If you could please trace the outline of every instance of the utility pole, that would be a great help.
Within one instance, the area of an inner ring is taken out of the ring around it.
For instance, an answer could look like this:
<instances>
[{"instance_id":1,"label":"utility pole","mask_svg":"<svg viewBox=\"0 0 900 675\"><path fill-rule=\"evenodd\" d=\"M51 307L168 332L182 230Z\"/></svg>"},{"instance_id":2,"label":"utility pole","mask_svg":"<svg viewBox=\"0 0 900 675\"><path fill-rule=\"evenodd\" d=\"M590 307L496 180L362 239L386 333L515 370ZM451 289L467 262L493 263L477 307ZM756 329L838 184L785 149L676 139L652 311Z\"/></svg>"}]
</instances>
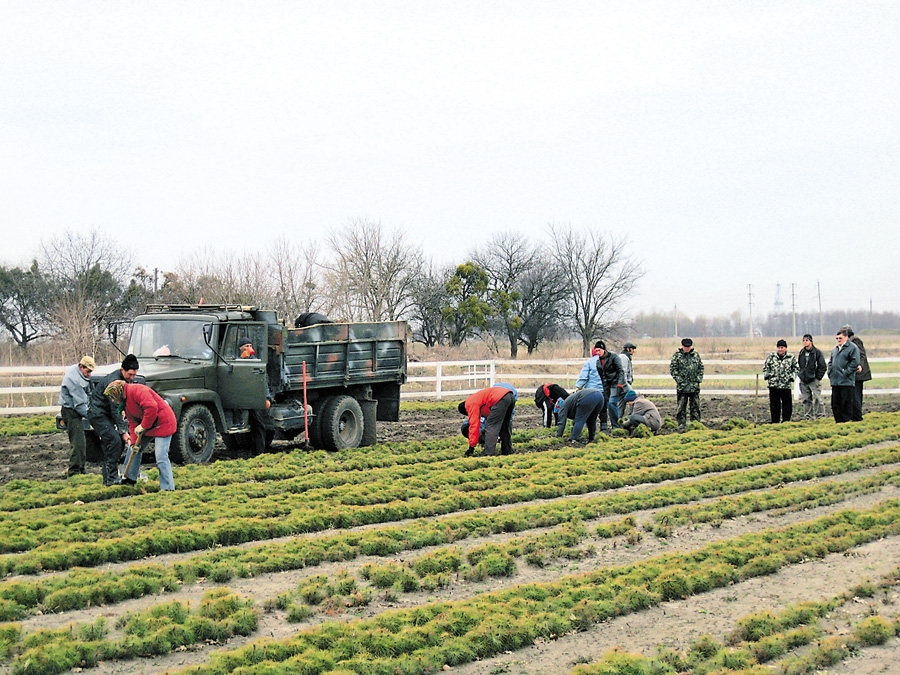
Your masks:
<instances>
[{"instance_id":1,"label":"utility pole","mask_svg":"<svg viewBox=\"0 0 900 675\"><path fill-rule=\"evenodd\" d=\"M792 324L792 337L796 337L797 330L796 325L796 304L795 287L795 283L791 282L791 290Z\"/></svg>"},{"instance_id":2,"label":"utility pole","mask_svg":"<svg viewBox=\"0 0 900 675\"><path fill-rule=\"evenodd\" d=\"M871 331L873 328L873 303L871 298L870 297L869 318L869 330Z\"/></svg>"},{"instance_id":3,"label":"utility pole","mask_svg":"<svg viewBox=\"0 0 900 675\"><path fill-rule=\"evenodd\" d=\"M823 319L822 312L822 305L821 290L820 281L817 280L818 303L819 319L819 335L824 335Z\"/></svg>"},{"instance_id":4,"label":"utility pole","mask_svg":"<svg viewBox=\"0 0 900 675\"><path fill-rule=\"evenodd\" d=\"M748 302L749 324L749 336L751 339L754 337L753 324L753 314L752 309L753 305L752 294L752 284L748 284Z\"/></svg>"},{"instance_id":5,"label":"utility pole","mask_svg":"<svg viewBox=\"0 0 900 675\"><path fill-rule=\"evenodd\" d=\"M153 298L155 304L157 302L158 290L158 275L159 271L158 268L154 268Z\"/></svg>"}]
</instances>

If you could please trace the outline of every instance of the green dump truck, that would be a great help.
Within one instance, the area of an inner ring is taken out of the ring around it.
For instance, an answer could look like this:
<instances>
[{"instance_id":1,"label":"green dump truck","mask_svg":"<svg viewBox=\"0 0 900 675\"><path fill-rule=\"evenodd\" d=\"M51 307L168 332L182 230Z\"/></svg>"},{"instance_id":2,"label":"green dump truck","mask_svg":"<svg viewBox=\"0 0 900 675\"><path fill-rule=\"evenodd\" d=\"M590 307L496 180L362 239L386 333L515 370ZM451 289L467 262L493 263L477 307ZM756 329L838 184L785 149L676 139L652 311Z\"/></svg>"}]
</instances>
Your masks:
<instances>
[{"instance_id":1,"label":"green dump truck","mask_svg":"<svg viewBox=\"0 0 900 675\"><path fill-rule=\"evenodd\" d=\"M228 448L242 448L249 438L248 410L265 410L267 398L272 401L267 414L267 445L276 437L290 439L307 432L312 447L333 450L375 444L377 421L398 421L401 388L407 377L407 323L402 321L362 323L329 322L288 329L274 311L239 305L199 305L153 304L133 320L128 350L140 359L140 376L170 404L179 423L169 451L174 462L205 463L212 457L217 435L221 434ZM241 359L238 346L247 337L257 350L253 359Z\"/></svg>"}]
</instances>

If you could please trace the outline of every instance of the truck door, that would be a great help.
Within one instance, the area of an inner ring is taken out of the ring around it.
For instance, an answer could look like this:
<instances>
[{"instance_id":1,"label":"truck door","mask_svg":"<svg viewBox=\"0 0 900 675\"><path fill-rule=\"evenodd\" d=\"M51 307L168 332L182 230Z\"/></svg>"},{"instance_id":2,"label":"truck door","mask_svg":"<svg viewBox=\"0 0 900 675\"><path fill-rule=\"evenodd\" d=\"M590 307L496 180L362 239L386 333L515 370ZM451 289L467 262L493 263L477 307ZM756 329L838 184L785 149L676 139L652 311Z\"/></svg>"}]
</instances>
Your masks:
<instances>
[{"instance_id":1,"label":"truck door","mask_svg":"<svg viewBox=\"0 0 900 675\"><path fill-rule=\"evenodd\" d=\"M267 387L266 360L268 351L266 325L262 323L247 323L228 324L221 345L221 353L226 362L218 364L219 395L224 409L265 409ZM250 340L255 353L251 358L240 358L239 344L246 338Z\"/></svg>"}]
</instances>

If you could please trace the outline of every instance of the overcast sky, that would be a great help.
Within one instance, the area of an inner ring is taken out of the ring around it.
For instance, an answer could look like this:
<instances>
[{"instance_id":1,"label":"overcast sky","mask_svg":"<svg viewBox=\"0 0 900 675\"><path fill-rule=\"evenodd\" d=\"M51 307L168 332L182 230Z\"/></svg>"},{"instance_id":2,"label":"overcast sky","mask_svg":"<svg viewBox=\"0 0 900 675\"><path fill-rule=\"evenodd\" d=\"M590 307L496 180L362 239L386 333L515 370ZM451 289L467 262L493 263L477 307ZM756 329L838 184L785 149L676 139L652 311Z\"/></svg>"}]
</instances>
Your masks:
<instances>
[{"instance_id":1,"label":"overcast sky","mask_svg":"<svg viewBox=\"0 0 900 675\"><path fill-rule=\"evenodd\" d=\"M627 236L646 273L629 307L712 315L748 310L748 284L753 286L754 315L771 312L778 283L788 310L794 283L798 310L816 310L819 281L824 309L859 308L900 311L900 233L900 1L753 2L377 1L132 2L0 0L0 263L23 264L38 251L39 243L68 230L97 228L127 246L137 264L169 270L188 252L211 244L216 251L265 249L266 242L283 235L307 242L360 217L402 230L438 263L462 262L468 252L502 230L545 241L562 225Z\"/></svg>"}]
</instances>

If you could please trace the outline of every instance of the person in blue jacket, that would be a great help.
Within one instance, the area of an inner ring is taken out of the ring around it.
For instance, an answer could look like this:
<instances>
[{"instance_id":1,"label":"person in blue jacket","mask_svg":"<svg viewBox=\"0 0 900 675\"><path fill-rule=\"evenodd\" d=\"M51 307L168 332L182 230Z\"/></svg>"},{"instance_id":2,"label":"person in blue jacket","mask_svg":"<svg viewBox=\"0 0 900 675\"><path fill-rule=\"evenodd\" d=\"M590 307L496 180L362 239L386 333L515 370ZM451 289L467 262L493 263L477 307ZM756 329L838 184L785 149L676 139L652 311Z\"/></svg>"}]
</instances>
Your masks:
<instances>
[{"instance_id":1,"label":"person in blue jacket","mask_svg":"<svg viewBox=\"0 0 900 675\"><path fill-rule=\"evenodd\" d=\"M555 407L555 411L558 417L557 436L562 438L568 419L574 419L570 440L575 441L579 440L583 429L586 423L588 430L588 441L594 441L596 434L596 421L598 416L605 407L605 399L602 391L591 388L587 388L576 391L566 398L558 399Z\"/></svg>"}]
</instances>

